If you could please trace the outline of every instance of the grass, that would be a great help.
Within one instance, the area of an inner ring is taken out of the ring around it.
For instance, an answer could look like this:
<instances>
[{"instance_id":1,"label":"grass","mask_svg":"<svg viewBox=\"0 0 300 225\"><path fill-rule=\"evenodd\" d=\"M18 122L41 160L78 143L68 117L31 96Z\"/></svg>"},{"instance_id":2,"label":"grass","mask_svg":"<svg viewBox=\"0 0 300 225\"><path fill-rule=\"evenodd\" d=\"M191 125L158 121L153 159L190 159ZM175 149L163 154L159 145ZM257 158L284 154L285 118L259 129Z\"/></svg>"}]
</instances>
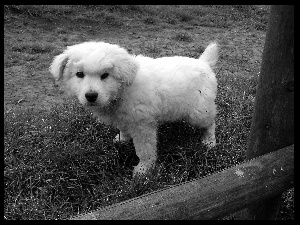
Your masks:
<instances>
[{"instance_id":1,"label":"grass","mask_svg":"<svg viewBox=\"0 0 300 225\"><path fill-rule=\"evenodd\" d=\"M243 161L250 129L258 74L267 23L268 7L258 6L159 6L136 5L84 6L33 6L12 5L4 7L5 36L4 41L4 81L5 85L4 128L4 219L66 219L72 216L122 201L168 186L208 175ZM149 181L139 186L133 186L131 180L132 169L138 162L132 141L126 144L113 144L112 140L118 131L100 123L73 100L69 100L54 87L47 71L53 56L58 55L66 46L89 40L101 40L122 45L135 54L143 54L155 57L170 55L180 55L198 58L208 41L218 40L221 46L221 54L216 70L218 81L218 92L216 102L218 106L217 126L216 133L218 146L209 152L199 141L202 132L182 122L160 124L158 132L158 171ZM283 195L279 219L294 219L294 192L292 188ZM235 219L232 215L226 219Z\"/></svg>"},{"instance_id":2,"label":"grass","mask_svg":"<svg viewBox=\"0 0 300 225\"><path fill-rule=\"evenodd\" d=\"M191 42L193 41L192 37L188 34L183 32L179 32L181 33L176 34L173 39L176 41Z\"/></svg>"},{"instance_id":3,"label":"grass","mask_svg":"<svg viewBox=\"0 0 300 225\"><path fill-rule=\"evenodd\" d=\"M115 179L114 171L123 171L115 161L117 161L117 150L113 147L111 143L106 143L112 132L110 128L104 127L93 119L89 114L85 113L82 109L72 105L58 108L52 108L51 113L41 113L37 112L23 113L23 112L16 114L10 112L9 117L5 116L5 141L6 145L5 152L5 166L6 190L5 194L6 198L5 204L7 209L13 209L12 214L15 219L19 217L23 219L28 219L33 218L42 219L60 218L63 214L65 218L72 214L74 210L78 210L82 207L91 207L90 203L90 197L110 191L111 188L104 184L116 184L116 181L123 185L120 180L123 176L119 178ZM74 129L78 131L74 137L73 133ZM78 204L72 204L75 199ZM9 213L6 218L11 218ZM44 214L39 214L43 211Z\"/></svg>"}]
</instances>

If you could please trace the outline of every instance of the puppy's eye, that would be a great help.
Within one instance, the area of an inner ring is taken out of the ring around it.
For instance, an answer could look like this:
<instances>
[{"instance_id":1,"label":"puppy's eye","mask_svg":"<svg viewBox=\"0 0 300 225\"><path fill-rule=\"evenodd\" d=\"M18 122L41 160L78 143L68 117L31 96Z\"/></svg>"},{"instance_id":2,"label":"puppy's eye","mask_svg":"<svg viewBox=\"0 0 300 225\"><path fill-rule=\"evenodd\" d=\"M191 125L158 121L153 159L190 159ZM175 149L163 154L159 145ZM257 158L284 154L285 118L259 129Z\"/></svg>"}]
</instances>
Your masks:
<instances>
[{"instance_id":1,"label":"puppy's eye","mask_svg":"<svg viewBox=\"0 0 300 225\"><path fill-rule=\"evenodd\" d=\"M109 73L105 73L101 75L101 80L106 79L109 75Z\"/></svg>"},{"instance_id":2,"label":"puppy's eye","mask_svg":"<svg viewBox=\"0 0 300 225\"><path fill-rule=\"evenodd\" d=\"M77 77L82 78L85 76L83 72L82 71L78 71L76 74Z\"/></svg>"}]
</instances>

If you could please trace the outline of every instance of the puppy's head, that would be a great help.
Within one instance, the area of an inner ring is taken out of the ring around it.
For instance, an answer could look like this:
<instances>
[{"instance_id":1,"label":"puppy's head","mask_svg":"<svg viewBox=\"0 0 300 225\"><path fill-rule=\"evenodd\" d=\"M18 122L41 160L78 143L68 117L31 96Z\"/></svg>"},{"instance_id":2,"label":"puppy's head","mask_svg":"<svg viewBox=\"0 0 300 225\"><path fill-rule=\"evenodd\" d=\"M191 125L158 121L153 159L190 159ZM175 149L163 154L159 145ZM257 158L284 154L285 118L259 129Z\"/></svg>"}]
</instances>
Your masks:
<instances>
[{"instance_id":1,"label":"puppy's head","mask_svg":"<svg viewBox=\"0 0 300 225\"><path fill-rule=\"evenodd\" d=\"M79 101L83 106L90 107L105 108L110 106L119 98L124 87L131 85L136 75L138 69L138 65L134 57L128 54L126 50L118 46L102 42L87 42L76 45L70 46L61 54L55 57L50 67L50 71L54 77L56 81L62 84L64 88L68 93L77 97Z\"/></svg>"}]
</instances>

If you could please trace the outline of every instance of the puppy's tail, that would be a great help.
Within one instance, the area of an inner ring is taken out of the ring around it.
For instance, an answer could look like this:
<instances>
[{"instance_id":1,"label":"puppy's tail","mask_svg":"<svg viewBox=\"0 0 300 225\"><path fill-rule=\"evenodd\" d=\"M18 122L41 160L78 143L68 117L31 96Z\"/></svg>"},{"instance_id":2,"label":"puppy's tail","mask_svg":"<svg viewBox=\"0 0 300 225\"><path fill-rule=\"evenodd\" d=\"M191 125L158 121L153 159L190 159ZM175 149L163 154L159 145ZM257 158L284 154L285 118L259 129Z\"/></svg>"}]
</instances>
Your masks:
<instances>
[{"instance_id":1,"label":"puppy's tail","mask_svg":"<svg viewBox=\"0 0 300 225\"><path fill-rule=\"evenodd\" d=\"M206 62L211 66L214 66L216 63L218 59L218 44L216 42L212 42L214 43L209 44L202 54L201 55L199 59Z\"/></svg>"}]
</instances>

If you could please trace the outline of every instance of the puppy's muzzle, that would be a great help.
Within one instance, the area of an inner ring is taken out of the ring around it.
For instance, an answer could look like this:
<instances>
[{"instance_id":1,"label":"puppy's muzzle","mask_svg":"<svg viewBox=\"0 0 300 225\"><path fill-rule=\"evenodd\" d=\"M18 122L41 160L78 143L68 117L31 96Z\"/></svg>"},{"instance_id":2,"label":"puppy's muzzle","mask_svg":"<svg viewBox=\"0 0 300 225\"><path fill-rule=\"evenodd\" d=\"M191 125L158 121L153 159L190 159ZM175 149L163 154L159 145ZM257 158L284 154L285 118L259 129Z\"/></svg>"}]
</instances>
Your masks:
<instances>
[{"instance_id":1,"label":"puppy's muzzle","mask_svg":"<svg viewBox=\"0 0 300 225\"><path fill-rule=\"evenodd\" d=\"M98 93L94 92L89 92L85 94L85 96L88 102L92 103L95 102L98 96Z\"/></svg>"}]
</instances>

